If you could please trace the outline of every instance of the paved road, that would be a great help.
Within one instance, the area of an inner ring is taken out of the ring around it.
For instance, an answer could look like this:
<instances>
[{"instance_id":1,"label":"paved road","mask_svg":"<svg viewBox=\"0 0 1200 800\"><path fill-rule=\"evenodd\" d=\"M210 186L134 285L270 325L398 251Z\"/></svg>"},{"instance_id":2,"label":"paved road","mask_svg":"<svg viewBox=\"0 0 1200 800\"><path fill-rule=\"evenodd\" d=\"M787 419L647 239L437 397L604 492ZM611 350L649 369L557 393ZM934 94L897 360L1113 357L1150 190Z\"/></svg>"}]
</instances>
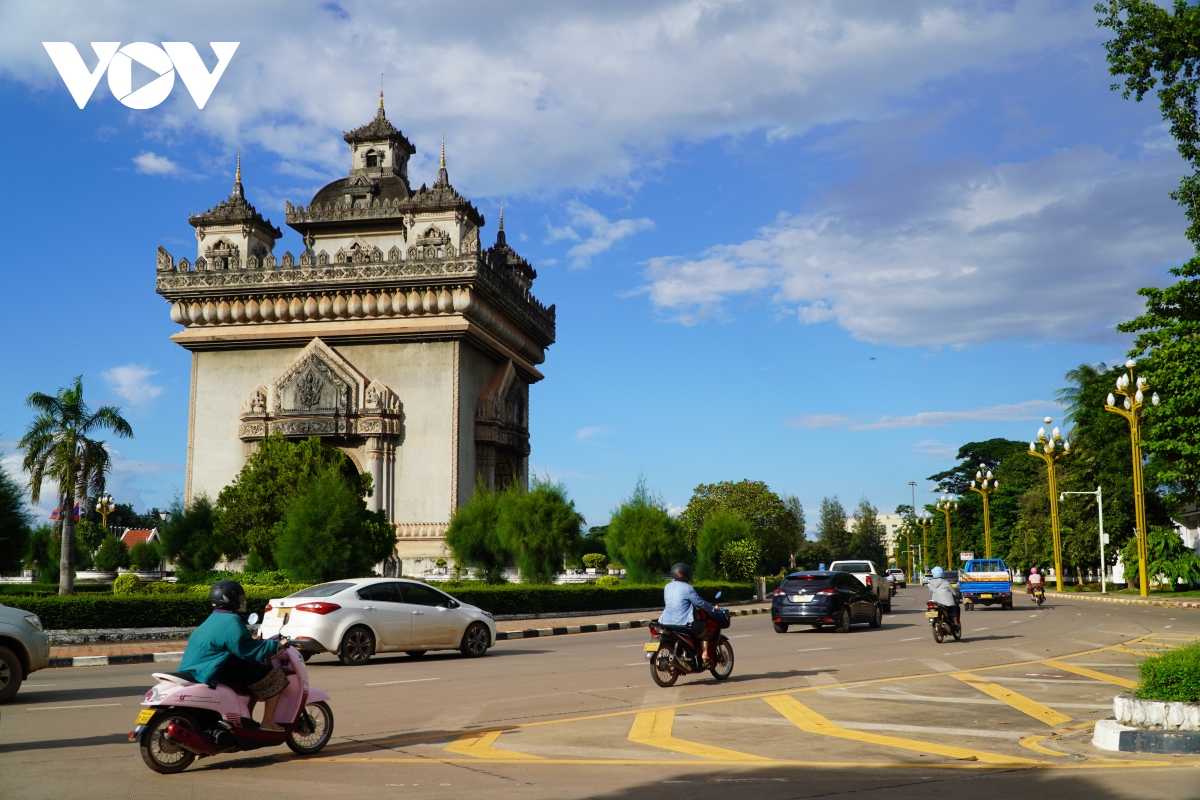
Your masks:
<instances>
[{"instance_id":1,"label":"paved road","mask_svg":"<svg viewBox=\"0 0 1200 800\"><path fill-rule=\"evenodd\" d=\"M805 629L776 635L765 617L737 619L730 631L738 658L730 681L685 676L672 690L654 687L640 650L648 633L636 630L499 643L485 659L469 661L453 655L380 658L361 668L340 667L328 657L310 661L311 681L333 695L335 739L319 758L299 759L285 749L214 757L169 778L151 773L125 739L153 671L150 665L52 670L36 674L0 717L0 798L232 796L234 792L294 796L455 798L483 792L488 798L530 797L660 798L674 789L690 797L932 797L1011 798L1032 790L1064 798L1200 798L1200 759L1118 755L1093 749L1089 724L1111 714L1111 698L1136 678L1136 663L1144 656L1200 637L1200 612L1055 600L1039 610L1020 599L1015 610L983 609L964 613L965 641L936 645L928 631L918 590L902 591L881 631L857 625L849 635Z\"/></svg>"}]
</instances>

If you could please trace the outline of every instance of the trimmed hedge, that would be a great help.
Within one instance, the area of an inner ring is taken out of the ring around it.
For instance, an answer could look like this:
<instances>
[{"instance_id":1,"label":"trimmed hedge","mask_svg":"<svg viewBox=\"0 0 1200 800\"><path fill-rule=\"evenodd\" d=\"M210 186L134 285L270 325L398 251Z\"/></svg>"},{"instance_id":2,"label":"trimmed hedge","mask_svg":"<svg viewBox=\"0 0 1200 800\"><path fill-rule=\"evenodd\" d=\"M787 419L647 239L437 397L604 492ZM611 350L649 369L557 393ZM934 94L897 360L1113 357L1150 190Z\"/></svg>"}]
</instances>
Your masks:
<instances>
[{"instance_id":1,"label":"trimmed hedge","mask_svg":"<svg viewBox=\"0 0 1200 800\"><path fill-rule=\"evenodd\" d=\"M7 597L4 604L37 614L47 629L60 630L92 628L185 627L199 625L212 612L207 600L207 587L195 587L204 589L203 594L145 594L121 596L92 594ZM610 588L584 585L540 586L510 585L465 587L448 592L462 601L499 615L611 610L660 607L663 599L663 585L624 585ZM722 602L751 599L755 588L748 584L702 583L695 584L700 595L712 602L718 589L723 592ZM247 587L247 611L262 613L267 601L295 591L296 587L252 587Z\"/></svg>"},{"instance_id":2,"label":"trimmed hedge","mask_svg":"<svg viewBox=\"0 0 1200 800\"><path fill-rule=\"evenodd\" d=\"M1200 702L1200 643L1194 643L1160 655L1146 658L1139 666L1140 682L1133 695L1140 699L1169 702Z\"/></svg>"}]
</instances>

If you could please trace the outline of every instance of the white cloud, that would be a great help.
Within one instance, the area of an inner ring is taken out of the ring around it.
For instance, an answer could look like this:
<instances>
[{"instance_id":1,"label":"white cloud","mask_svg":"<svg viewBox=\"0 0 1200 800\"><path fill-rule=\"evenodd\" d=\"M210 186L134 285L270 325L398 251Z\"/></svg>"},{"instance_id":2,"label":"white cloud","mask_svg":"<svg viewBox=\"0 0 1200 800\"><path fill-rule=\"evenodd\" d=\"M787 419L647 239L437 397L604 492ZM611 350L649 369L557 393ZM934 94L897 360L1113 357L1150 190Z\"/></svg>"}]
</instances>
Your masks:
<instances>
[{"instance_id":1,"label":"white cloud","mask_svg":"<svg viewBox=\"0 0 1200 800\"><path fill-rule=\"evenodd\" d=\"M595 437L609 433L609 428L601 426L592 426L588 427L582 427L576 432L575 439L580 442L585 442Z\"/></svg>"},{"instance_id":2,"label":"white cloud","mask_svg":"<svg viewBox=\"0 0 1200 800\"><path fill-rule=\"evenodd\" d=\"M152 382L150 378L158 373L141 365L129 364L118 366L104 372L103 377L108 383L112 391L132 406L142 406L162 393L163 387Z\"/></svg>"},{"instance_id":3,"label":"white cloud","mask_svg":"<svg viewBox=\"0 0 1200 800\"><path fill-rule=\"evenodd\" d=\"M1091 339L1111 333L1114 324L1141 311L1137 288L1162 279L1163 267L1188 257L1182 214L1168 196L1180 169L1178 158L1170 152L1127 161L1085 145L1029 162L987 165L964 162L880 166L819 200L820 210L793 216L782 215L746 242L713 247L697 258L658 258L647 261L644 290L659 309L686 324L721 314L724 300L751 294L793 310L804 325L833 320L861 340L902 345L967 345L1007 339Z\"/></svg>"},{"instance_id":4,"label":"white cloud","mask_svg":"<svg viewBox=\"0 0 1200 800\"><path fill-rule=\"evenodd\" d=\"M667 501L666 509L669 516L677 518L686 510L686 506L677 506Z\"/></svg>"},{"instance_id":5,"label":"white cloud","mask_svg":"<svg viewBox=\"0 0 1200 800\"><path fill-rule=\"evenodd\" d=\"M921 440L912 444L911 448L917 453L928 458L940 460L956 460L959 447L934 440ZM926 491L937 491L936 486L932 489Z\"/></svg>"},{"instance_id":6,"label":"white cloud","mask_svg":"<svg viewBox=\"0 0 1200 800\"><path fill-rule=\"evenodd\" d=\"M654 221L648 218L624 219L612 221L594 209L576 201L571 201L566 207L571 219L571 225L557 228L550 225L546 242L551 243L566 240L577 242L567 253L573 267L587 267L594 257L608 251L618 242L638 232L654 229ZM586 228L589 232L586 239L576 231L576 227Z\"/></svg>"},{"instance_id":7,"label":"white cloud","mask_svg":"<svg viewBox=\"0 0 1200 800\"><path fill-rule=\"evenodd\" d=\"M346 161L340 132L369 120L382 71L393 121L418 141L421 162L414 165L418 183L436 170L437 136L445 130L451 176L472 193L492 195L589 187L634 179L641 166L668 157L673 144L762 130L777 141L826 124L886 117L920 89L952 75L993 72L1065 43L1100 40L1088 2L1071 5L1022 0L1007 3L811 1L653 0L638 3L574 4L457 2L432 11L429 3L389 4L360 0L331 4L216 0L203 4L159 4L150 16L141 5L69 1L57 3L6 3L0 6L0 74L50 92L66 113L90 113L76 109L40 42L73 41L90 60L89 41L158 41L184 38L195 43L241 38L243 42L204 110L199 112L179 82L167 104L134 117L157 134L209 132L227 143L271 151L285 161L343 175ZM115 103L103 80L90 103Z\"/></svg>"},{"instance_id":8,"label":"white cloud","mask_svg":"<svg viewBox=\"0 0 1200 800\"><path fill-rule=\"evenodd\" d=\"M930 411L904 415L884 415L870 422L860 423L847 416L838 414L802 414L784 420L782 424L786 427L803 429L842 428L855 431L885 430L912 428L942 427L959 423L1016 421L1040 419L1047 411L1057 408L1053 402L1042 400L1029 400L1014 404L1003 404L958 411Z\"/></svg>"},{"instance_id":9,"label":"white cloud","mask_svg":"<svg viewBox=\"0 0 1200 800\"><path fill-rule=\"evenodd\" d=\"M149 151L143 151L132 159L135 165L137 172L148 175L175 175L181 172L180 166L168 158Z\"/></svg>"}]
</instances>

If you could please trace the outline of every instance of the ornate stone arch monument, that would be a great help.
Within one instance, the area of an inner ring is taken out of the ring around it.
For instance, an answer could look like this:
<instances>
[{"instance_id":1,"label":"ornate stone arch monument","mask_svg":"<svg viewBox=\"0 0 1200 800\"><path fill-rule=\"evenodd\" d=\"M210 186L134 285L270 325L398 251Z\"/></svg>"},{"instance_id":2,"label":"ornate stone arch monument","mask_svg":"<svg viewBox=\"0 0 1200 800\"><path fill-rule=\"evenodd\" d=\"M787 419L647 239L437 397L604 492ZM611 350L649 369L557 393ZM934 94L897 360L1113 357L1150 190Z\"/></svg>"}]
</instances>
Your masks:
<instances>
[{"instance_id":1,"label":"ornate stone arch monument","mask_svg":"<svg viewBox=\"0 0 1200 800\"><path fill-rule=\"evenodd\" d=\"M416 149L385 117L382 98L374 120L344 135L352 157L349 175L322 187L307 206L287 204L286 223L301 234L305 247L298 257L289 252L277 259L272 248L282 234L244 198L240 165L230 197L205 213L189 217L199 243L194 263L158 248L157 291L169 302L171 318L183 328L171 338L192 353L186 498L215 494L232 481L262 438L276 432L288 437L315 436L346 453L374 479L370 507L386 511L398 539L391 567L417 574L447 553L442 540L452 512L471 495L478 477L494 488L528 480L530 386L543 377L537 368L555 337L555 309L543 306L530 292L537 272L507 245L501 219L493 247L480 249L483 216L449 184L444 152L434 185L410 188L407 162Z\"/></svg>"}]
</instances>

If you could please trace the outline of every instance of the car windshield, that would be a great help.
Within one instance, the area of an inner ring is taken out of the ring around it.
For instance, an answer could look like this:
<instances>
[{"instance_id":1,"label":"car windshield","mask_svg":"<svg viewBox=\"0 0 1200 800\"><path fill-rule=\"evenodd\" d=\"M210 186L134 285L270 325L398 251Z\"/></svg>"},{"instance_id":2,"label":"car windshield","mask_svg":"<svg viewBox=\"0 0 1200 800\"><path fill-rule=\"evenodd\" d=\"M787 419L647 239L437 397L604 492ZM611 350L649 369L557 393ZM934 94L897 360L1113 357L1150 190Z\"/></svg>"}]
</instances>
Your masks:
<instances>
[{"instance_id":1,"label":"car windshield","mask_svg":"<svg viewBox=\"0 0 1200 800\"><path fill-rule=\"evenodd\" d=\"M1006 571L1003 562L999 560L975 560L970 563L967 568L967 572L995 572Z\"/></svg>"},{"instance_id":2,"label":"car windshield","mask_svg":"<svg viewBox=\"0 0 1200 800\"><path fill-rule=\"evenodd\" d=\"M354 586L354 584L343 582L332 582L313 586L294 593L287 596L288 598L311 597L328 597L339 593Z\"/></svg>"},{"instance_id":3,"label":"car windshield","mask_svg":"<svg viewBox=\"0 0 1200 800\"><path fill-rule=\"evenodd\" d=\"M779 587L785 592L789 593L816 590L823 588L827 588L830 584L832 576L828 575L799 575L787 577Z\"/></svg>"},{"instance_id":4,"label":"car windshield","mask_svg":"<svg viewBox=\"0 0 1200 800\"><path fill-rule=\"evenodd\" d=\"M871 565L867 562L844 562L833 566L832 569L839 572L860 573L868 573L872 572Z\"/></svg>"}]
</instances>

